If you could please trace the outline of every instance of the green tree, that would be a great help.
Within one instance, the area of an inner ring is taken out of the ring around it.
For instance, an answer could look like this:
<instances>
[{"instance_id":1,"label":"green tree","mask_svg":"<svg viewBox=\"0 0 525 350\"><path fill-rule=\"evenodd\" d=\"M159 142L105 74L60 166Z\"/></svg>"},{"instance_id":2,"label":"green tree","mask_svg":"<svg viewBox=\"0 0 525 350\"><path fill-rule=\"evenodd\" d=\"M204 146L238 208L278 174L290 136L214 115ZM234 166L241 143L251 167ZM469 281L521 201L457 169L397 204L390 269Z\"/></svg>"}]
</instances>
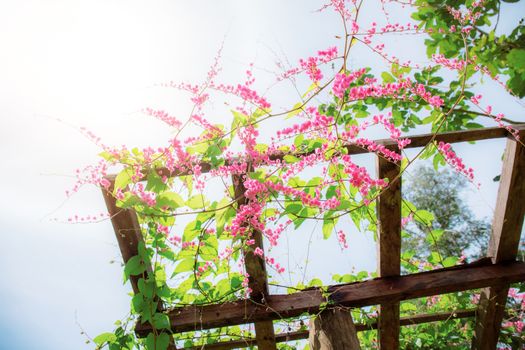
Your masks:
<instances>
[{"instance_id":1,"label":"green tree","mask_svg":"<svg viewBox=\"0 0 525 350\"><path fill-rule=\"evenodd\" d=\"M408 234L404 236L403 249L414 251L419 258L427 257L432 251L437 251L444 257L465 255L471 258L477 258L485 255L487 245L490 234L490 222L486 219L478 219L465 202L465 189L468 185L468 179L448 169L442 169L438 172L427 166L422 166L414 170L414 176L403 185L404 199L412 204L419 210L424 210L433 214L434 220L427 222L416 217L413 223L406 226L405 230ZM418 210L413 215L418 217Z\"/></svg>"}]
</instances>

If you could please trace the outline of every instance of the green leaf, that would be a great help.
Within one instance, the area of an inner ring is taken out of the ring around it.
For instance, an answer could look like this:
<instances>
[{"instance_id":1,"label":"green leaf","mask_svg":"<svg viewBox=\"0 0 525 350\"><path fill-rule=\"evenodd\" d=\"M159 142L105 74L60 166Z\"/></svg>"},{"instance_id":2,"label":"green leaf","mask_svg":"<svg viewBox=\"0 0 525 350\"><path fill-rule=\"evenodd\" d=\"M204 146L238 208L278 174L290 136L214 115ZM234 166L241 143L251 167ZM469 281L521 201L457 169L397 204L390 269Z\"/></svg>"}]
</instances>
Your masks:
<instances>
[{"instance_id":1,"label":"green leaf","mask_svg":"<svg viewBox=\"0 0 525 350\"><path fill-rule=\"evenodd\" d=\"M290 112L286 115L285 119L288 119L293 117L299 114L303 111L302 106L305 104L301 102L297 102L292 108Z\"/></svg>"},{"instance_id":2,"label":"green leaf","mask_svg":"<svg viewBox=\"0 0 525 350\"><path fill-rule=\"evenodd\" d=\"M162 179L155 170L151 170L153 171L150 171L147 177L147 181L146 190L156 192L154 193L159 193L163 191L167 188L167 186L162 180Z\"/></svg>"},{"instance_id":3,"label":"green leaf","mask_svg":"<svg viewBox=\"0 0 525 350\"><path fill-rule=\"evenodd\" d=\"M132 181L133 171L130 170L132 169L125 168L116 176L114 186L114 193L115 193L117 189L123 189L129 185Z\"/></svg>"},{"instance_id":4,"label":"green leaf","mask_svg":"<svg viewBox=\"0 0 525 350\"><path fill-rule=\"evenodd\" d=\"M417 311L417 307L413 304L410 302L405 302L400 304L400 311L402 312L413 311Z\"/></svg>"},{"instance_id":5,"label":"green leaf","mask_svg":"<svg viewBox=\"0 0 525 350\"><path fill-rule=\"evenodd\" d=\"M296 136L294 140L294 144L296 148L299 148L304 140L304 134L302 133L297 136Z\"/></svg>"},{"instance_id":6,"label":"green leaf","mask_svg":"<svg viewBox=\"0 0 525 350\"><path fill-rule=\"evenodd\" d=\"M165 350L168 348L170 337L167 333L162 333L155 337L155 333L149 333L146 339L146 349L149 350Z\"/></svg>"},{"instance_id":7,"label":"green leaf","mask_svg":"<svg viewBox=\"0 0 525 350\"><path fill-rule=\"evenodd\" d=\"M157 267L157 268L154 275L157 286L160 287L165 283L166 283L166 274L165 270L161 267Z\"/></svg>"},{"instance_id":8,"label":"green leaf","mask_svg":"<svg viewBox=\"0 0 525 350\"><path fill-rule=\"evenodd\" d=\"M448 267L455 266L457 262L459 259L456 257L454 257L450 256L452 257L448 257L443 260L443 267Z\"/></svg>"},{"instance_id":9,"label":"green leaf","mask_svg":"<svg viewBox=\"0 0 525 350\"><path fill-rule=\"evenodd\" d=\"M242 284L243 280L240 276L234 276L231 278L230 285L233 290L236 290L240 288Z\"/></svg>"},{"instance_id":10,"label":"green leaf","mask_svg":"<svg viewBox=\"0 0 525 350\"><path fill-rule=\"evenodd\" d=\"M146 267L141 257L137 256L133 256L133 257L129 259L125 266L124 271L126 278L129 278L129 276L142 274L146 269Z\"/></svg>"},{"instance_id":11,"label":"green leaf","mask_svg":"<svg viewBox=\"0 0 525 350\"><path fill-rule=\"evenodd\" d=\"M323 284L322 280L319 279L319 278L315 278L308 283L308 287L321 287Z\"/></svg>"},{"instance_id":12,"label":"green leaf","mask_svg":"<svg viewBox=\"0 0 525 350\"><path fill-rule=\"evenodd\" d=\"M194 238L198 236L201 231L201 222L197 220L191 222L185 227L182 238L183 242L189 242L193 240Z\"/></svg>"},{"instance_id":13,"label":"green leaf","mask_svg":"<svg viewBox=\"0 0 525 350\"><path fill-rule=\"evenodd\" d=\"M434 219L434 215L430 212L425 210L417 210L415 213L414 217L417 222L419 222L424 225L429 226L431 225Z\"/></svg>"},{"instance_id":14,"label":"green leaf","mask_svg":"<svg viewBox=\"0 0 525 350\"><path fill-rule=\"evenodd\" d=\"M295 218L295 215L299 215L298 214L301 210L304 207L300 204L296 203L292 203L292 204L287 205L285 210L287 211L285 212L293 215L292 219Z\"/></svg>"},{"instance_id":15,"label":"green leaf","mask_svg":"<svg viewBox=\"0 0 525 350\"><path fill-rule=\"evenodd\" d=\"M164 192L157 196L156 200L159 207L162 207L166 206L172 208L170 209L175 209L181 207L185 205L185 203L182 197L178 194L174 192Z\"/></svg>"},{"instance_id":16,"label":"green leaf","mask_svg":"<svg viewBox=\"0 0 525 350\"><path fill-rule=\"evenodd\" d=\"M258 144L253 148L261 154L265 154L267 151L269 147L267 144Z\"/></svg>"},{"instance_id":17,"label":"green leaf","mask_svg":"<svg viewBox=\"0 0 525 350\"><path fill-rule=\"evenodd\" d=\"M444 232L444 230L442 229L434 229L436 230L432 230L430 235L427 237L427 241L432 244L435 243L437 243L441 238Z\"/></svg>"},{"instance_id":18,"label":"green leaf","mask_svg":"<svg viewBox=\"0 0 525 350\"><path fill-rule=\"evenodd\" d=\"M283 158L284 161L289 164L295 163L299 161L300 159L292 155L285 155Z\"/></svg>"},{"instance_id":19,"label":"green leaf","mask_svg":"<svg viewBox=\"0 0 525 350\"><path fill-rule=\"evenodd\" d=\"M155 287L154 283L148 280L144 280L143 278L140 278L137 283L139 291L144 295L147 299L152 300L155 294Z\"/></svg>"},{"instance_id":20,"label":"green leaf","mask_svg":"<svg viewBox=\"0 0 525 350\"><path fill-rule=\"evenodd\" d=\"M203 195L199 195L201 194L193 196L191 198L190 197L186 203L189 208L193 209L202 209L205 205L204 199Z\"/></svg>"},{"instance_id":21,"label":"green leaf","mask_svg":"<svg viewBox=\"0 0 525 350\"><path fill-rule=\"evenodd\" d=\"M131 300L133 310L135 313L139 313L143 310L144 298L142 294L143 293L136 293L132 298L132 302Z\"/></svg>"},{"instance_id":22,"label":"green leaf","mask_svg":"<svg viewBox=\"0 0 525 350\"><path fill-rule=\"evenodd\" d=\"M389 73L387 72L383 72L382 71L381 76L384 82L388 83L392 83L395 82L395 78Z\"/></svg>"},{"instance_id":23,"label":"green leaf","mask_svg":"<svg viewBox=\"0 0 525 350\"><path fill-rule=\"evenodd\" d=\"M310 86L302 96L303 100L310 92L319 87L317 83L315 82L310 85Z\"/></svg>"},{"instance_id":24,"label":"green leaf","mask_svg":"<svg viewBox=\"0 0 525 350\"><path fill-rule=\"evenodd\" d=\"M334 230L335 228L336 222L337 224L338 219L325 219L323 222L322 233L323 231L323 237L324 239L328 239Z\"/></svg>"},{"instance_id":25,"label":"green leaf","mask_svg":"<svg viewBox=\"0 0 525 350\"><path fill-rule=\"evenodd\" d=\"M132 207L142 202L141 201L135 194L134 196L131 192L128 192L124 193L124 199L121 201L117 201L117 204L119 207L124 209Z\"/></svg>"},{"instance_id":26,"label":"green leaf","mask_svg":"<svg viewBox=\"0 0 525 350\"><path fill-rule=\"evenodd\" d=\"M209 146L209 143L207 142L201 142L191 146L187 147L187 152L190 154L202 154L206 152Z\"/></svg>"},{"instance_id":27,"label":"green leaf","mask_svg":"<svg viewBox=\"0 0 525 350\"><path fill-rule=\"evenodd\" d=\"M521 72L525 71L525 49L512 49L507 55L507 60L510 67L517 71Z\"/></svg>"},{"instance_id":28,"label":"green leaf","mask_svg":"<svg viewBox=\"0 0 525 350\"><path fill-rule=\"evenodd\" d=\"M183 260L180 261L174 271L174 274L186 272L191 271L193 270L195 265L195 261L193 257L189 258L187 258Z\"/></svg>"},{"instance_id":29,"label":"green leaf","mask_svg":"<svg viewBox=\"0 0 525 350\"><path fill-rule=\"evenodd\" d=\"M114 158L113 154L110 153L106 151L104 151L98 154L98 155L104 159L108 161L113 161L114 159Z\"/></svg>"},{"instance_id":30,"label":"green leaf","mask_svg":"<svg viewBox=\"0 0 525 350\"><path fill-rule=\"evenodd\" d=\"M116 335L112 333L106 332L107 333L103 333L94 338L93 341L99 346L105 343L113 342L117 340L117 339Z\"/></svg>"},{"instance_id":31,"label":"green leaf","mask_svg":"<svg viewBox=\"0 0 525 350\"><path fill-rule=\"evenodd\" d=\"M157 329L169 329L170 327L170 322L169 318L166 314L160 313L155 313L152 320L154 325Z\"/></svg>"}]
</instances>

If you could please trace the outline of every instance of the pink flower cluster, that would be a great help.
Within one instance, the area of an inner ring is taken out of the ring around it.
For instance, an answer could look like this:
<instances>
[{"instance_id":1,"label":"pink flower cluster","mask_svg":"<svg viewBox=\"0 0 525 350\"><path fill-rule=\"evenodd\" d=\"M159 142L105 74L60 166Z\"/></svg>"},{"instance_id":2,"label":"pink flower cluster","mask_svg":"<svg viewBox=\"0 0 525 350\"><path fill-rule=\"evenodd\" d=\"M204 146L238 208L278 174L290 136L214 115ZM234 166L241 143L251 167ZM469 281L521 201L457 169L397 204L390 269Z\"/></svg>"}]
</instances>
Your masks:
<instances>
[{"instance_id":1,"label":"pink flower cluster","mask_svg":"<svg viewBox=\"0 0 525 350\"><path fill-rule=\"evenodd\" d=\"M314 114L313 118L304 122L300 124L295 124L291 127L288 127L281 130L277 131L277 137L288 136L308 133L312 131L323 131L327 132L328 128L333 125L334 121L333 117L322 115L315 109L309 109L309 112Z\"/></svg>"},{"instance_id":2,"label":"pink flower cluster","mask_svg":"<svg viewBox=\"0 0 525 350\"><path fill-rule=\"evenodd\" d=\"M435 54L432 56L432 60L438 64L439 64L450 69L460 71L464 70L468 63L467 61L459 59L450 59L446 58L443 54Z\"/></svg>"},{"instance_id":3,"label":"pink flower cluster","mask_svg":"<svg viewBox=\"0 0 525 350\"><path fill-rule=\"evenodd\" d=\"M359 146L365 148L372 152L380 154L387 159L393 162L401 162L402 158L401 154L393 150L392 150L385 146L377 143L371 140L363 138L359 138L354 141Z\"/></svg>"},{"instance_id":4,"label":"pink flower cluster","mask_svg":"<svg viewBox=\"0 0 525 350\"><path fill-rule=\"evenodd\" d=\"M262 109L267 110L271 108L271 104L265 98L261 96L254 90L245 84L237 84L236 86L230 85L221 84L217 85L213 83L209 86L214 89L222 92L228 94L234 95L239 97L245 102L250 103Z\"/></svg>"},{"instance_id":5,"label":"pink flower cluster","mask_svg":"<svg viewBox=\"0 0 525 350\"><path fill-rule=\"evenodd\" d=\"M409 223L413 221L413 213L410 213L408 216L404 217L402 217L401 222L401 226L404 227Z\"/></svg>"},{"instance_id":6,"label":"pink flower cluster","mask_svg":"<svg viewBox=\"0 0 525 350\"><path fill-rule=\"evenodd\" d=\"M499 127L506 129L516 140L520 140L520 131L510 125L507 125L503 122L504 114L500 113L494 116L492 113L492 106L488 105L484 109L480 104L480 100L482 99L482 95L477 94L479 95L472 96L470 100L475 105L479 108L485 113L490 116L492 116L497 123Z\"/></svg>"},{"instance_id":7,"label":"pink flower cluster","mask_svg":"<svg viewBox=\"0 0 525 350\"><path fill-rule=\"evenodd\" d=\"M437 108L441 107L444 102L442 98L436 95L433 95L429 92L428 92L423 84L417 84L414 89L415 94L416 94L431 105Z\"/></svg>"},{"instance_id":8,"label":"pink flower cluster","mask_svg":"<svg viewBox=\"0 0 525 350\"><path fill-rule=\"evenodd\" d=\"M318 51L319 61L323 63L327 63L337 58L338 50L336 46L332 46L334 47L330 47L325 50L320 50Z\"/></svg>"},{"instance_id":9,"label":"pink flower cluster","mask_svg":"<svg viewBox=\"0 0 525 350\"><path fill-rule=\"evenodd\" d=\"M346 239L346 235L343 230L338 230L337 233L337 237L339 242L343 248L348 248L347 240Z\"/></svg>"},{"instance_id":10,"label":"pink flower cluster","mask_svg":"<svg viewBox=\"0 0 525 350\"><path fill-rule=\"evenodd\" d=\"M130 192L140 198L140 200L148 206L152 206L151 207L156 205L156 193L151 191L146 191L143 183L139 182L140 183L136 183L134 187L130 190Z\"/></svg>"},{"instance_id":11,"label":"pink flower cluster","mask_svg":"<svg viewBox=\"0 0 525 350\"><path fill-rule=\"evenodd\" d=\"M264 224L260 222L259 218L260 218L262 212L263 206L259 203L255 201L250 201L248 204L240 206L237 212L230 225L225 225L224 229L230 232L233 237L244 237L251 238L251 229L262 231L264 230Z\"/></svg>"},{"instance_id":12,"label":"pink flower cluster","mask_svg":"<svg viewBox=\"0 0 525 350\"><path fill-rule=\"evenodd\" d=\"M395 83L390 83L378 85L369 80L366 85L356 86L349 89L349 85L365 72L361 70L349 75L341 74L336 75L334 82L333 91L334 95L341 98L348 92L348 101L363 100L369 97L373 97L377 98L382 97L399 98L403 99L408 98L413 101L414 96L407 96L408 92L418 96L431 105L437 108L441 107L444 102L439 95L433 95L427 90L423 84L413 84L408 78L402 79Z\"/></svg>"},{"instance_id":13,"label":"pink flower cluster","mask_svg":"<svg viewBox=\"0 0 525 350\"><path fill-rule=\"evenodd\" d=\"M440 141L437 147L439 151L444 157L446 162L460 173L464 174L470 181L474 181L474 172L471 167L467 168L460 157L459 158L453 150L452 151L452 147L449 143L445 143Z\"/></svg>"},{"instance_id":14,"label":"pink flower cluster","mask_svg":"<svg viewBox=\"0 0 525 350\"><path fill-rule=\"evenodd\" d=\"M318 82L324 77L319 67L319 64L325 64L334 60L337 58L337 47L334 46L327 49L318 51L316 56L307 57L306 59L299 59L299 66L288 70L283 73L278 79L279 80L286 79L294 76L302 72L306 72L306 73L313 82Z\"/></svg>"},{"instance_id":15,"label":"pink flower cluster","mask_svg":"<svg viewBox=\"0 0 525 350\"><path fill-rule=\"evenodd\" d=\"M306 60L300 59L299 63L302 70L306 71L306 72L310 79L314 82L319 82L323 77L323 75L317 64L318 59L315 57L308 57Z\"/></svg>"},{"instance_id":16,"label":"pink flower cluster","mask_svg":"<svg viewBox=\"0 0 525 350\"><path fill-rule=\"evenodd\" d=\"M402 134L400 129L396 127L391 120L392 116L391 112L388 113L388 118L381 114L374 116L372 120L373 124L382 124L387 131L389 132L390 138L396 142L399 150L405 149L404 148L411 143L411 140L407 138L401 138Z\"/></svg>"},{"instance_id":17,"label":"pink flower cluster","mask_svg":"<svg viewBox=\"0 0 525 350\"><path fill-rule=\"evenodd\" d=\"M72 189L65 191L66 196L69 197L73 194L79 191L82 186L87 184L91 184L97 186L101 186L107 189L110 184L106 177L108 169L108 163L104 160L100 160L97 165L91 166L86 166L83 170L78 169L75 171L75 175L76 181Z\"/></svg>"},{"instance_id":18,"label":"pink flower cluster","mask_svg":"<svg viewBox=\"0 0 525 350\"><path fill-rule=\"evenodd\" d=\"M110 213L100 213L97 215L93 214L84 216L75 215L67 218L67 222L72 223L94 223L99 222L106 219L110 217Z\"/></svg>"},{"instance_id":19,"label":"pink flower cluster","mask_svg":"<svg viewBox=\"0 0 525 350\"><path fill-rule=\"evenodd\" d=\"M336 97L343 99L345 92L348 88L350 84L358 79L366 73L366 71L364 68L354 72L350 72L346 74L344 73L337 73L335 76L333 86L333 92Z\"/></svg>"},{"instance_id":20,"label":"pink flower cluster","mask_svg":"<svg viewBox=\"0 0 525 350\"><path fill-rule=\"evenodd\" d=\"M281 274L285 272L285 268L275 261L275 259L271 257L267 257L266 259L266 263L271 267L275 269L279 274Z\"/></svg>"},{"instance_id":21,"label":"pink flower cluster","mask_svg":"<svg viewBox=\"0 0 525 350\"><path fill-rule=\"evenodd\" d=\"M373 179L368 173L365 167L361 167L352 162L350 155L342 155L340 161L345 165L344 172L349 176L348 180L352 186L356 187L363 196L366 196L372 188L382 188L387 185L383 179Z\"/></svg>"},{"instance_id":22,"label":"pink flower cluster","mask_svg":"<svg viewBox=\"0 0 525 350\"><path fill-rule=\"evenodd\" d=\"M351 2L354 6L355 9L356 7L356 0L330 0L330 2L322 6L318 11L323 11L330 7L331 7L335 10L334 11L338 12L345 21L350 19L352 16L352 10L350 10L347 6L346 2L350 3Z\"/></svg>"},{"instance_id":23,"label":"pink flower cluster","mask_svg":"<svg viewBox=\"0 0 525 350\"><path fill-rule=\"evenodd\" d=\"M166 112L162 110L154 110L151 108L145 108L144 110L143 108L143 113L148 114L146 115L152 116L162 121L170 126L177 128L181 128L182 124L179 120L174 117L170 115Z\"/></svg>"}]
</instances>

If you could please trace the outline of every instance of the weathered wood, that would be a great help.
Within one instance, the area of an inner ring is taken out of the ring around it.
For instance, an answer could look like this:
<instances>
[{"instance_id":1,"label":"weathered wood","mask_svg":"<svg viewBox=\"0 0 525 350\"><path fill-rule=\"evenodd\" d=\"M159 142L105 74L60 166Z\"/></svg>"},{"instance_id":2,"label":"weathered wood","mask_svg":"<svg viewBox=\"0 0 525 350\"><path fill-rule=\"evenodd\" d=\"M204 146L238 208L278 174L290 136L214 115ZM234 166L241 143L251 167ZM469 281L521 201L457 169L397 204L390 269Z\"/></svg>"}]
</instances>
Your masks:
<instances>
[{"instance_id":1,"label":"weathered wood","mask_svg":"<svg viewBox=\"0 0 525 350\"><path fill-rule=\"evenodd\" d=\"M311 350L361 350L356 329L349 311L338 308L324 310L319 314L310 320L309 342Z\"/></svg>"},{"instance_id":2,"label":"weathered wood","mask_svg":"<svg viewBox=\"0 0 525 350\"><path fill-rule=\"evenodd\" d=\"M116 206L116 199L112 194L114 186L113 180L108 190L103 188L102 192L111 220L124 263L127 263L129 259L138 254L138 250L139 242L143 242L141 230L136 213L131 209L121 209ZM130 280L133 291L135 294L139 293L138 286L138 280L141 276L130 276ZM151 272L151 266L147 267Z\"/></svg>"},{"instance_id":3,"label":"weathered wood","mask_svg":"<svg viewBox=\"0 0 525 350\"><path fill-rule=\"evenodd\" d=\"M252 251L243 250L243 255L246 271L249 276L249 281L248 286L251 290L250 299L258 303L265 304L265 299L269 293L266 269L266 264L263 258L255 255ZM257 345L259 350L276 350L275 334L272 320L269 321L255 322L254 326L255 330ZM243 195L246 191L242 180L242 176L232 176L234 192L238 207L248 204L248 199ZM259 230L253 229L251 238L256 242L252 245L253 249L259 248L264 251L262 234Z\"/></svg>"},{"instance_id":4,"label":"weathered wood","mask_svg":"<svg viewBox=\"0 0 525 350\"><path fill-rule=\"evenodd\" d=\"M134 210L118 208L116 204L116 199L112 194L114 187L114 181L110 181L110 185L107 190L102 188L103 196L108 210L124 263L127 263L130 258L138 255L138 251L139 243L144 242L137 216ZM138 282L139 278L146 278L146 274L152 272L151 264L147 261L146 266L146 273L141 276L130 276L130 281L134 294L139 293ZM176 346L172 338L167 350L176 350ZM163 305L159 302L157 307L159 311L163 311Z\"/></svg>"},{"instance_id":5,"label":"weathered wood","mask_svg":"<svg viewBox=\"0 0 525 350\"><path fill-rule=\"evenodd\" d=\"M491 234L487 255L496 263L516 260L525 212L525 147L513 139L508 139L505 151L503 165ZM499 285L486 288L481 291L475 328L475 332L471 349L480 350L496 349L508 293L509 285ZM523 131L521 137L525 136Z\"/></svg>"},{"instance_id":6,"label":"weathered wood","mask_svg":"<svg viewBox=\"0 0 525 350\"><path fill-rule=\"evenodd\" d=\"M398 164L389 161L380 156L376 156L376 165L378 177L383 179L387 178L389 182L387 188L383 190L377 201L377 268L378 276L385 277L398 276L400 272L401 244L401 188L400 169ZM394 350L399 348L399 334L400 330L399 311L399 303L386 303L379 306L378 344L380 349Z\"/></svg>"},{"instance_id":7,"label":"weathered wood","mask_svg":"<svg viewBox=\"0 0 525 350\"><path fill-rule=\"evenodd\" d=\"M424 134L406 137L412 141L404 148L414 148L423 147L433 140L438 142L441 141L449 143L454 143L476 141L499 138L510 137L511 135L508 130L498 127L484 128L468 130L446 132L435 135L433 134ZM173 177L191 175L192 173L191 169L179 169L172 171L166 168L160 168L156 171L162 176ZM349 154L358 154L371 153L370 151L362 147L352 144L345 146ZM213 168L210 163L200 161L201 173L207 173ZM373 142L387 146L395 146L396 143L390 139L380 139ZM282 160L287 153L276 153L269 156L270 160ZM512 125L514 129L521 130L525 130L525 124ZM109 175L108 179L114 179L114 175Z\"/></svg>"},{"instance_id":8,"label":"weathered wood","mask_svg":"<svg viewBox=\"0 0 525 350\"><path fill-rule=\"evenodd\" d=\"M299 316L304 313L314 314L319 312L319 306L323 303L330 302L333 306L361 307L416 298L486 287L503 283L511 283L525 281L525 262L515 262L493 265L487 265L484 261L480 263L469 264L403 276L378 278L372 280L356 283L332 286L327 289L330 295L327 299L319 288L313 288L287 295L269 295L265 305L256 304L248 300L200 306L196 305L173 309L168 314L173 332L183 332L198 329L208 329L233 325L295 317ZM136 327L136 333L140 336L147 334L152 327L147 324L138 323Z\"/></svg>"},{"instance_id":9,"label":"weathered wood","mask_svg":"<svg viewBox=\"0 0 525 350\"><path fill-rule=\"evenodd\" d=\"M401 326L408 326L426 323L474 317L477 314L475 309L469 310L459 310L451 312L444 312L432 314L423 314L405 317L400 318L400 322ZM238 340L226 341L210 344L194 346L185 350L200 350L204 349L209 350L226 350L249 347L257 345L255 339L249 338L244 338ZM309 338L309 330L304 330L302 331L298 331L276 334L275 338L277 343L294 341ZM369 330L377 329L377 323L372 323L370 324L355 324L356 331L359 332Z\"/></svg>"}]
</instances>

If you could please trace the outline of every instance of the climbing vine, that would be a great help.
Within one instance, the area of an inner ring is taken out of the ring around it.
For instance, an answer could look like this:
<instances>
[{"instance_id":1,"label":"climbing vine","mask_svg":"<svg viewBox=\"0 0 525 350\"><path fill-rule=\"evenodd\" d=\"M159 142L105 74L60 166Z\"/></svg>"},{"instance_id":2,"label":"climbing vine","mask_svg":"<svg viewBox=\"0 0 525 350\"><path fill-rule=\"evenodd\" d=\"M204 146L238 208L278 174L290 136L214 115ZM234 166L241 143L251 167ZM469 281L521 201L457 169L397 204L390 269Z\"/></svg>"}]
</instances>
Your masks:
<instances>
[{"instance_id":1,"label":"climbing vine","mask_svg":"<svg viewBox=\"0 0 525 350\"><path fill-rule=\"evenodd\" d=\"M253 337L253 330L247 326L224 327L219 329L172 334L168 316L158 308L223 302L251 297L250 277L244 267L245 253L265 261L270 278L284 273L286 264L272 253L288 232L317 222L324 238L337 240L342 250L349 246L349 230L360 230L372 236L376 230L375 200L395 179L377 178L349 154L349 149L363 149L398 165L403 173L418 159L430 159L435 167L448 166L476 184L475 170L458 156L449 143L431 141L413 157L403 151L411 141L403 135L414 129L435 133L476 128L491 124L506 128L518 139L513 119L505 116L475 92L474 85L484 78L517 98L523 96L525 69L524 27L520 24L508 35L495 36L501 1L382 1L383 10L376 22L360 17L365 1L331 0L311 16L323 16L326 11L336 11L341 21L340 45L311 51L312 55L280 70L274 83L297 89L308 82L292 106L276 106L257 84L253 65L248 66L241 82L222 82L220 74L221 48L202 83L167 82L162 86L187 94L193 105L187 116L175 116L162 109L144 108L144 114L160 120L174 132L162 147L134 148L107 146L86 128L81 131L101 147L100 162L77 172L77 183L67 196L74 195L83 185L93 184L111 192L121 209L134 209L138 216L144 240L138 247L139 254L124 264L125 281L134 276L138 279L138 292L132 296L129 318L116 323L116 329L91 339L97 348L166 350L172 337L178 345L191 346ZM401 340L404 348L468 348L473 326L465 320L455 320L402 328ZM477 306L476 293L461 292L400 303L402 317L422 312L463 310ZM511 312L503 325L502 344L523 344L525 301L522 284L510 293ZM429 60L425 65L402 61L393 54L388 38L397 35L424 36ZM408 273L456 265L466 257L444 256L435 246L425 262L419 261L410 250L402 255L402 267ZM444 233L430 228L434 215L404 200L402 210L404 226L413 221L421 227L429 227L429 242ZM349 63L356 46L365 47L389 68L381 72L369 67L354 67ZM209 116L211 102L225 102L230 108L229 115L221 116L222 123L211 122ZM347 283L375 277L374 273L363 272L333 276L334 283ZM277 322L278 328L285 331L306 329L307 317ZM409 12L413 21L406 24L393 23L388 10L393 7ZM377 310L373 308L352 311L355 322L373 323ZM152 323L153 331L144 338L137 338L132 328L137 321ZM374 348L377 339L374 330L359 333L363 348ZM390 144L375 142L366 135L378 130L388 135ZM318 278L289 288L290 292L323 284ZM254 237L255 232L261 232L267 249L260 249ZM284 350L303 346L290 343L278 345Z\"/></svg>"}]
</instances>

